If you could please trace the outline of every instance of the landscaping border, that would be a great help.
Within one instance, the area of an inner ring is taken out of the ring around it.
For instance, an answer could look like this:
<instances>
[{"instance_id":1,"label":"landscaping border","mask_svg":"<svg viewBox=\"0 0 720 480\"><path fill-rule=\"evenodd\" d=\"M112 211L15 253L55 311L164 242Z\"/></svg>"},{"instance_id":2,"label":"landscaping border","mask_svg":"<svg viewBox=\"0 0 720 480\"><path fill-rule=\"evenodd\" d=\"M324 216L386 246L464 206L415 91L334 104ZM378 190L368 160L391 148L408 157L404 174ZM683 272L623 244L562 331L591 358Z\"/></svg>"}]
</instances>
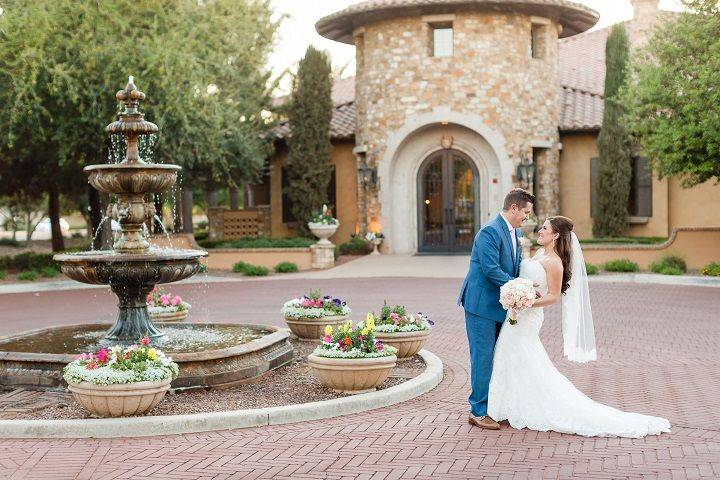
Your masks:
<instances>
[{"instance_id":1,"label":"landscaping border","mask_svg":"<svg viewBox=\"0 0 720 480\"><path fill-rule=\"evenodd\" d=\"M0 438L109 438L172 435L275 425L317 420L358 413L389 406L415 398L434 389L443 380L443 364L439 357L425 349L418 352L426 364L426 370L416 377L398 385L382 390L335 399L309 403L274 407L183 415L127 417L126 418L69 420L0 420Z\"/></svg>"}]
</instances>

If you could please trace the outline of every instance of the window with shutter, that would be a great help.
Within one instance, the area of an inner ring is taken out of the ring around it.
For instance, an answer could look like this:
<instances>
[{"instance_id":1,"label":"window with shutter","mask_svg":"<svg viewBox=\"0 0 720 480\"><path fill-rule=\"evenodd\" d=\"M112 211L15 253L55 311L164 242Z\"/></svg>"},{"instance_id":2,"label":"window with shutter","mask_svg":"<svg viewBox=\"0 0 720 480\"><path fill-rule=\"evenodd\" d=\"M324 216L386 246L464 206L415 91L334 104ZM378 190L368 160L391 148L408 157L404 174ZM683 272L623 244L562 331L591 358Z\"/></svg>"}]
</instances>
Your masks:
<instances>
[{"instance_id":1,"label":"window with shutter","mask_svg":"<svg viewBox=\"0 0 720 480\"><path fill-rule=\"evenodd\" d=\"M632 170L631 187L628 209L629 216L634 217L652 217L652 173L649 159L645 157L634 157Z\"/></svg>"},{"instance_id":2,"label":"window with shutter","mask_svg":"<svg viewBox=\"0 0 720 480\"><path fill-rule=\"evenodd\" d=\"M599 157L594 157L590 159L590 214L592 219L595 214L597 207L597 196L596 189L598 172L599 162L600 161Z\"/></svg>"}]
</instances>

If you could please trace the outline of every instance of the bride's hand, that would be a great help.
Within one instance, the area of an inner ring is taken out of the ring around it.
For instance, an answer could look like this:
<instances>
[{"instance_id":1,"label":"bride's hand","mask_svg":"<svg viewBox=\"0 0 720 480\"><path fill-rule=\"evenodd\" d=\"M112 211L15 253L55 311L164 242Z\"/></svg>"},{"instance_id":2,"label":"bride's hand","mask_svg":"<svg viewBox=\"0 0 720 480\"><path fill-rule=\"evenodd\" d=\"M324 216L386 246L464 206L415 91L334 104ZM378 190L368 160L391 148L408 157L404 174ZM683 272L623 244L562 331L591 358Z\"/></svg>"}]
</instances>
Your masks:
<instances>
[{"instance_id":1,"label":"bride's hand","mask_svg":"<svg viewBox=\"0 0 720 480\"><path fill-rule=\"evenodd\" d=\"M536 299L540 299L542 297L542 293L539 291L537 290L535 291L536 295Z\"/></svg>"}]
</instances>

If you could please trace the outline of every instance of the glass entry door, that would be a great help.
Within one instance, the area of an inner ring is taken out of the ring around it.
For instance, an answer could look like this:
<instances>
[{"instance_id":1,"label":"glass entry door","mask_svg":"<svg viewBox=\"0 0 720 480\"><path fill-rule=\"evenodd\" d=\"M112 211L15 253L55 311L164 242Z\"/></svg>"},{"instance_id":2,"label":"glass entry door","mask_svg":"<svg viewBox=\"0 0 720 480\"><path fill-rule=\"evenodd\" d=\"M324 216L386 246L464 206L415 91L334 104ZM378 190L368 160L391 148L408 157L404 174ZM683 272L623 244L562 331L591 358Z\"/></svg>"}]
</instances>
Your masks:
<instances>
[{"instance_id":1,"label":"glass entry door","mask_svg":"<svg viewBox=\"0 0 720 480\"><path fill-rule=\"evenodd\" d=\"M418 178L419 206L418 218L419 230L419 252L469 252L478 226L479 214L477 173L469 158L464 154L456 150L444 150L433 153L426 159L420 169Z\"/></svg>"}]
</instances>

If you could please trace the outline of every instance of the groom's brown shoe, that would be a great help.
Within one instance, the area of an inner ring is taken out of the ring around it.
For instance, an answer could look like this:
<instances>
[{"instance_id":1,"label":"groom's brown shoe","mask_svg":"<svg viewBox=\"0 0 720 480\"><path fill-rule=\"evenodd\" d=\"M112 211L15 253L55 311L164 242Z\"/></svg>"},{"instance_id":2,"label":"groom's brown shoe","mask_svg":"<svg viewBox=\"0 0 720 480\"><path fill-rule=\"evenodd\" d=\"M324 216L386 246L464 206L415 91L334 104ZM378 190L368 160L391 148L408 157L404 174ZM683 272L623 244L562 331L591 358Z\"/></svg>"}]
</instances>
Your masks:
<instances>
[{"instance_id":1,"label":"groom's brown shoe","mask_svg":"<svg viewBox=\"0 0 720 480\"><path fill-rule=\"evenodd\" d=\"M488 416L475 416L470 414L468 419L468 423L475 426L485 429L492 430L499 430L501 425Z\"/></svg>"}]
</instances>

